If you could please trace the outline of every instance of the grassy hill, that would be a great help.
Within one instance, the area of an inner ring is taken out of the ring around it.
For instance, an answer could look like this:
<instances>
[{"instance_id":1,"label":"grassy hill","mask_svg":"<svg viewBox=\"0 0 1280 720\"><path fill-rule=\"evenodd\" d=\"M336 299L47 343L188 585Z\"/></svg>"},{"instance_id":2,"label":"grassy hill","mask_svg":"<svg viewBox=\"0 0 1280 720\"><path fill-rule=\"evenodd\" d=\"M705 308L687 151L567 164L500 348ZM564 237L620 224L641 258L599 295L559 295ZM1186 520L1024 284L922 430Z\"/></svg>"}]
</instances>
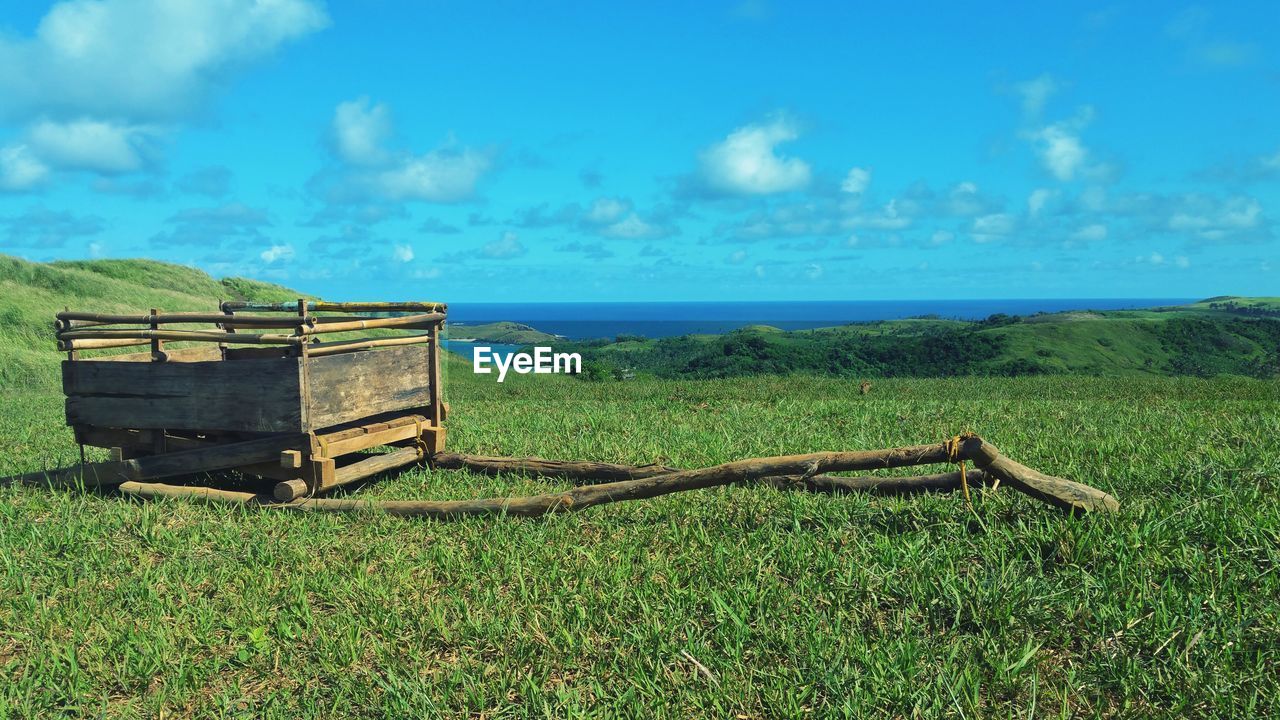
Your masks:
<instances>
[{"instance_id":1,"label":"grassy hill","mask_svg":"<svg viewBox=\"0 0 1280 720\"><path fill-rule=\"evenodd\" d=\"M556 336L535 329L527 325L514 322L505 321L473 325L450 323L450 337L473 339L480 342L488 342L501 344L522 345L544 344L556 341Z\"/></svg>"},{"instance_id":2,"label":"grassy hill","mask_svg":"<svg viewBox=\"0 0 1280 720\"><path fill-rule=\"evenodd\" d=\"M699 335L648 340L630 337L616 343L605 340L557 345L560 350L579 350L600 377L625 369L666 377L729 377L756 374L814 373L864 377L938 377L972 375L1010 376L1060 374L1085 375L1240 375L1264 378L1280 375L1280 303L1263 298L1210 300L1183 307L1137 311L1067 312L1024 317L996 316L977 322L929 319L894 320L784 333L774 328L749 327L724 335Z\"/></svg>"},{"instance_id":3,"label":"grassy hill","mask_svg":"<svg viewBox=\"0 0 1280 720\"><path fill-rule=\"evenodd\" d=\"M452 358L446 364L450 448L461 452L703 466L750 456L915 444L974 429L1018 461L1110 491L1123 502L1120 514L1070 520L1008 489L975 495L972 509L953 493L899 498L809 495L755 487L727 487L537 519L488 519L445 523L374 516L304 514L0 486L0 717L880 717L1273 717L1280 709L1280 572L1280 381L1229 377L984 377L878 380L866 396L848 378L807 376L587 383L565 376L511 375L501 385ZM64 267L6 263L0 309L28 330L0 337L7 358L29 353L37 379L47 373L49 308L102 302L104 308L210 308L226 286L199 273L157 264ZM0 475L71 463L78 457L56 384L0 376ZM563 482L412 468L351 492L359 497L456 499L546 492Z\"/></svg>"},{"instance_id":4,"label":"grassy hill","mask_svg":"<svg viewBox=\"0 0 1280 720\"><path fill-rule=\"evenodd\" d=\"M137 313L156 308L167 311L216 311L220 300L283 301L307 296L279 286L242 278L215 279L197 269L149 260L108 260L35 263L0 254L0 386L57 386L60 356L54 349L52 326L54 313L65 308L88 311Z\"/></svg>"}]
</instances>

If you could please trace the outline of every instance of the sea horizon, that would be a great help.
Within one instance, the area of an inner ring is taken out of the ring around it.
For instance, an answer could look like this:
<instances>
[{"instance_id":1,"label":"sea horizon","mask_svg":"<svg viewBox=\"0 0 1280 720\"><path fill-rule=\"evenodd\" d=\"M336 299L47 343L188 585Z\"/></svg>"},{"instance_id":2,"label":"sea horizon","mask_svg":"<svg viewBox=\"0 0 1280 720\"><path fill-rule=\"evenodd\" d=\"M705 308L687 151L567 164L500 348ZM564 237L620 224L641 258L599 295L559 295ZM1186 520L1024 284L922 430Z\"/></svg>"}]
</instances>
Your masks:
<instances>
[{"instance_id":1,"label":"sea horizon","mask_svg":"<svg viewBox=\"0 0 1280 720\"><path fill-rule=\"evenodd\" d=\"M454 336L467 337L465 327L501 321L517 322L573 341L629 335L657 338L694 334L719 334L750 325L767 325L786 330L799 330L853 323L926 317L961 320L980 320L995 314L1026 315L1048 312L1139 309L1191 303L1195 298L1034 298L1024 299L798 301L673 301L590 303L450 303L449 320Z\"/></svg>"}]
</instances>

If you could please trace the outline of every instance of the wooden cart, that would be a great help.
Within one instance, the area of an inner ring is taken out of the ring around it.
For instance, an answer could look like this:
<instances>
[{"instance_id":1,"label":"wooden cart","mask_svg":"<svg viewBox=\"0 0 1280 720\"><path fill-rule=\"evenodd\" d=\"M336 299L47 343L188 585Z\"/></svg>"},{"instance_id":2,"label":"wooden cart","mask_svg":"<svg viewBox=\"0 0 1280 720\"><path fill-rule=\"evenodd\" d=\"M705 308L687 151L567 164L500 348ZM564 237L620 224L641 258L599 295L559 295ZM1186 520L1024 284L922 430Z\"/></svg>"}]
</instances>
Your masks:
<instances>
[{"instance_id":1,"label":"wooden cart","mask_svg":"<svg viewBox=\"0 0 1280 720\"><path fill-rule=\"evenodd\" d=\"M168 477L230 469L277 481L273 495L282 502L324 492L386 470L429 459L445 447L440 342L447 306L437 303L334 303L300 300L295 303L223 302L219 313L162 313L156 309L145 315L113 315L67 311L57 314L58 347L69 354L62 367L67 419L82 447L109 447L113 459L66 470L89 485L152 481ZM147 352L89 358L85 351L149 344ZM390 445L393 451L369 455L362 451Z\"/></svg>"}]
</instances>

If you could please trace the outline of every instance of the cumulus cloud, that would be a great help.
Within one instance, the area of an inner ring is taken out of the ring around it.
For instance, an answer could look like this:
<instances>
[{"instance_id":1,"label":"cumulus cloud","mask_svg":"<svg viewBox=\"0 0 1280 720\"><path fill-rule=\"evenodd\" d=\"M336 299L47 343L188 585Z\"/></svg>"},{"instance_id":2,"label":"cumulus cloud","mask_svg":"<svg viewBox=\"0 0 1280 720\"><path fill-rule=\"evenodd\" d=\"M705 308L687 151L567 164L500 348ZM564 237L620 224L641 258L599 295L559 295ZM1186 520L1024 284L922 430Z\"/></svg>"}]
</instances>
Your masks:
<instances>
[{"instance_id":1,"label":"cumulus cloud","mask_svg":"<svg viewBox=\"0 0 1280 720\"><path fill-rule=\"evenodd\" d=\"M311 0L212 0L194 3L173 3L154 0L68 0L54 4L29 37L0 36L0 120L24 127L23 139L0 149L0 190L30 190L42 184L53 171L68 170L110 175L139 171L150 165L165 131L200 108L210 93L246 64L267 55L285 43L324 27L329 20L322 7Z\"/></svg>"},{"instance_id":2,"label":"cumulus cloud","mask_svg":"<svg viewBox=\"0 0 1280 720\"><path fill-rule=\"evenodd\" d=\"M723 140L705 149L699 156L700 167L703 179L711 189L722 193L744 195L762 195L798 190L808 185L811 175L810 165L799 159L777 154L777 145L796 140L800 136L796 125L784 116L778 116L764 123L748 125L735 130Z\"/></svg>"},{"instance_id":3,"label":"cumulus cloud","mask_svg":"<svg viewBox=\"0 0 1280 720\"><path fill-rule=\"evenodd\" d=\"M1080 138L1074 129L1068 124L1059 123L1047 126L1035 132L1032 136L1038 145L1038 150L1042 161L1048 171L1057 179L1063 181L1073 180L1086 161L1087 152Z\"/></svg>"},{"instance_id":4,"label":"cumulus cloud","mask_svg":"<svg viewBox=\"0 0 1280 720\"><path fill-rule=\"evenodd\" d=\"M1234 197L1216 206L1203 201L1187 203L1188 207L1172 214L1168 222L1168 229L1187 234L1197 239L1212 242L1230 240L1244 234L1252 235L1251 231L1263 228L1264 218L1261 205L1256 199L1244 197Z\"/></svg>"},{"instance_id":5,"label":"cumulus cloud","mask_svg":"<svg viewBox=\"0 0 1280 720\"><path fill-rule=\"evenodd\" d=\"M408 245L397 244L393 246L392 255L393 259L404 264L410 262L414 259L415 255L413 248Z\"/></svg>"},{"instance_id":6,"label":"cumulus cloud","mask_svg":"<svg viewBox=\"0 0 1280 720\"><path fill-rule=\"evenodd\" d=\"M273 245L259 254L262 261L268 264L272 264L278 262L292 260L296 254L294 248L290 245Z\"/></svg>"},{"instance_id":7,"label":"cumulus cloud","mask_svg":"<svg viewBox=\"0 0 1280 720\"><path fill-rule=\"evenodd\" d=\"M8 117L125 118L136 120L173 120L185 116L236 68L269 54L283 44L327 26L328 18L320 4L309 0L210 0L192 3L176 3L153 0L68 0L56 3L38 23L33 37L0 39L0 94L6 98L3 111Z\"/></svg>"},{"instance_id":8,"label":"cumulus cloud","mask_svg":"<svg viewBox=\"0 0 1280 720\"><path fill-rule=\"evenodd\" d=\"M972 224L971 234L975 242L983 243L1001 240L1013 234L1017 228L1017 221L1014 216L1006 213L994 213L975 218Z\"/></svg>"},{"instance_id":9,"label":"cumulus cloud","mask_svg":"<svg viewBox=\"0 0 1280 720\"><path fill-rule=\"evenodd\" d=\"M678 230L663 213L656 212L645 214L636 211L631 200L619 197L599 197L592 201L585 209L575 202L556 208L547 203L517 210L507 223L522 228L571 227L578 231L603 237L623 239L659 239L676 234Z\"/></svg>"},{"instance_id":10,"label":"cumulus cloud","mask_svg":"<svg viewBox=\"0 0 1280 720\"><path fill-rule=\"evenodd\" d=\"M127 125L89 119L81 119L68 122L38 121L27 130L27 142L36 154L51 165L64 169L93 171L105 175L123 174L141 169L147 161L146 157L152 153L158 131L154 128Z\"/></svg>"},{"instance_id":11,"label":"cumulus cloud","mask_svg":"<svg viewBox=\"0 0 1280 720\"><path fill-rule=\"evenodd\" d=\"M0 191L13 192L28 191L41 185L48 179L50 168L24 144L17 144L0 148Z\"/></svg>"},{"instance_id":12,"label":"cumulus cloud","mask_svg":"<svg viewBox=\"0 0 1280 720\"><path fill-rule=\"evenodd\" d=\"M1049 201L1056 194L1053 190L1042 188L1033 190L1029 195L1027 202L1027 208L1028 216L1034 219L1040 215Z\"/></svg>"},{"instance_id":13,"label":"cumulus cloud","mask_svg":"<svg viewBox=\"0 0 1280 720\"><path fill-rule=\"evenodd\" d=\"M863 194L869 185L871 178L871 170L855 167L848 171L841 185L841 190L846 193L855 194Z\"/></svg>"},{"instance_id":14,"label":"cumulus cloud","mask_svg":"<svg viewBox=\"0 0 1280 720\"><path fill-rule=\"evenodd\" d=\"M493 167L494 152L463 146L451 137L437 148L421 154L390 146L389 142L394 134L389 111L384 104L372 104L366 97L337 105L331 125L332 146L336 165L314 177L310 184L310 189L331 203L348 204L376 201L403 202L456 203L473 197L478 181Z\"/></svg>"}]
</instances>

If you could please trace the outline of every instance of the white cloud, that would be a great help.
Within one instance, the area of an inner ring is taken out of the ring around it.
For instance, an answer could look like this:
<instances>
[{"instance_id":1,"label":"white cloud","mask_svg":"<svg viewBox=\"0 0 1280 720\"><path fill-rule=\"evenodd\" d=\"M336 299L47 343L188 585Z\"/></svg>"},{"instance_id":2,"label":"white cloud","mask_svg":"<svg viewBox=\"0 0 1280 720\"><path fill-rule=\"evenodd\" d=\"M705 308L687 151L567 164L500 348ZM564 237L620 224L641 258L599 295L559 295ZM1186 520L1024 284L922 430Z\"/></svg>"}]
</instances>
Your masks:
<instances>
[{"instance_id":1,"label":"white cloud","mask_svg":"<svg viewBox=\"0 0 1280 720\"><path fill-rule=\"evenodd\" d=\"M391 200L417 200L441 203L457 202L469 198L474 192L476 184L492 165L491 157L488 153L468 148L440 148L421 155L407 158L399 165L377 173L370 178L371 187L384 197Z\"/></svg>"},{"instance_id":2,"label":"white cloud","mask_svg":"<svg viewBox=\"0 0 1280 720\"><path fill-rule=\"evenodd\" d=\"M730 254L727 259L727 263L735 265L741 264L746 260L747 254L745 250L739 250Z\"/></svg>"},{"instance_id":3,"label":"white cloud","mask_svg":"<svg viewBox=\"0 0 1280 720\"><path fill-rule=\"evenodd\" d=\"M1080 139L1070 128L1062 124L1054 124L1037 131L1034 136L1039 145L1041 160L1052 175L1059 180L1066 181L1072 180L1086 160L1087 152Z\"/></svg>"},{"instance_id":4,"label":"white cloud","mask_svg":"<svg viewBox=\"0 0 1280 720\"><path fill-rule=\"evenodd\" d=\"M1027 203L1028 215L1033 219L1039 216L1049 201L1056 193L1054 190L1040 188L1032 191L1028 197Z\"/></svg>"},{"instance_id":5,"label":"white cloud","mask_svg":"<svg viewBox=\"0 0 1280 720\"><path fill-rule=\"evenodd\" d=\"M479 181L493 166L492 152L458 145L451 137L440 147L419 155L385 145L394 134L388 108L382 104L371 104L367 98L340 103L336 108L331 126L334 153L339 162L335 171L318 174L312 181L312 188L324 195L331 203L357 203L375 200L396 202L415 201L450 203L466 200L472 196Z\"/></svg>"},{"instance_id":6,"label":"white cloud","mask_svg":"<svg viewBox=\"0 0 1280 720\"><path fill-rule=\"evenodd\" d=\"M39 121L30 126L27 133L30 146L43 160L61 169L87 170L109 175L137 171L145 164L145 156L156 132L153 128L124 125L84 118L68 122Z\"/></svg>"},{"instance_id":7,"label":"white cloud","mask_svg":"<svg viewBox=\"0 0 1280 720\"><path fill-rule=\"evenodd\" d=\"M526 254L526 248L520 243L516 234L511 232L504 232L500 238L485 245L481 249L482 254L487 258L496 259L508 259Z\"/></svg>"},{"instance_id":8,"label":"white cloud","mask_svg":"<svg viewBox=\"0 0 1280 720\"><path fill-rule=\"evenodd\" d=\"M1001 239L1011 234L1016 230L1017 222L1013 216L1005 213L994 213L975 218L972 225L972 236L975 241L981 243L989 242Z\"/></svg>"},{"instance_id":9,"label":"white cloud","mask_svg":"<svg viewBox=\"0 0 1280 720\"><path fill-rule=\"evenodd\" d=\"M766 123L748 125L731 132L725 140L709 147L700 154L700 163L703 177L713 189L723 192L748 195L778 193L801 189L809 183L811 174L810 166L802 160L779 155L774 151L777 145L797 139L799 134L793 122L784 117L778 117Z\"/></svg>"},{"instance_id":10,"label":"white cloud","mask_svg":"<svg viewBox=\"0 0 1280 720\"><path fill-rule=\"evenodd\" d=\"M19 190L35 188L56 170L79 170L109 175L145 170L163 132L198 109L210 94L249 62L267 55L286 42L323 28L329 21L322 7L311 0L208 0L200 2L162 2L155 0L67 0L53 4L30 37L0 35L0 119L25 128L26 141L0 149L0 190Z\"/></svg>"},{"instance_id":11,"label":"white cloud","mask_svg":"<svg viewBox=\"0 0 1280 720\"><path fill-rule=\"evenodd\" d=\"M849 170L841 186L841 190L846 193L855 194L862 194L868 188L871 178L871 170L855 167Z\"/></svg>"},{"instance_id":12,"label":"white cloud","mask_svg":"<svg viewBox=\"0 0 1280 720\"><path fill-rule=\"evenodd\" d=\"M393 248L392 256L396 261L404 263L411 262L415 256L413 248L408 245L395 244Z\"/></svg>"},{"instance_id":13,"label":"white cloud","mask_svg":"<svg viewBox=\"0 0 1280 720\"><path fill-rule=\"evenodd\" d=\"M1105 240L1108 235L1108 229L1106 225L1098 223L1094 223L1080 228L1071 234L1071 239L1082 242L1095 242Z\"/></svg>"},{"instance_id":14,"label":"white cloud","mask_svg":"<svg viewBox=\"0 0 1280 720\"><path fill-rule=\"evenodd\" d=\"M1031 80L1018 83L1014 87L1022 98L1023 110L1026 115L1033 117L1040 114L1049 98L1058 91L1058 83L1047 73Z\"/></svg>"},{"instance_id":15,"label":"white cloud","mask_svg":"<svg viewBox=\"0 0 1280 720\"><path fill-rule=\"evenodd\" d=\"M154 0L68 0L55 4L40 21L32 37L0 39L0 95L6 98L4 114L19 117L108 117L141 120L170 120L185 116L233 70L270 53L284 43L325 27L329 19L320 4L307 0L205 0L201 2L158 2Z\"/></svg>"},{"instance_id":16,"label":"white cloud","mask_svg":"<svg viewBox=\"0 0 1280 720\"><path fill-rule=\"evenodd\" d=\"M292 260L295 256L295 249L290 245L273 245L260 253L260 257L265 263L272 264L281 261L285 261Z\"/></svg>"},{"instance_id":17,"label":"white cloud","mask_svg":"<svg viewBox=\"0 0 1280 720\"><path fill-rule=\"evenodd\" d=\"M1214 241L1228 240L1261 228L1264 220L1260 203L1255 199L1247 197L1232 197L1219 205L1189 196L1183 203L1198 206L1193 209L1180 210L1172 214L1167 225L1170 230L1189 234L1201 240Z\"/></svg>"},{"instance_id":18,"label":"white cloud","mask_svg":"<svg viewBox=\"0 0 1280 720\"><path fill-rule=\"evenodd\" d=\"M0 191L12 192L30 190L46 181L50 171L47 165L32 153L26 144L16 144L0 148Z\"/></svg>"},{"instance_id":19,"label":"white cloud","mask_svg":"<svg viewBox=\"0 0 1280 720\"><path fill-rule=\"evenodd\" d=\"M952 232L944 230L937 230L931 235L930 242L933 245L942 245L954 240L954 235Z\"/></svg>"},{"instance_id":20,"label":"white cloud","mask_svg":"<svg viewBox=\"0 0 1280 720\"><path fill-rule=\"evenodd\" d=\"M767 274L765 266L761 264L756 264L753 269L753 274L758 278L764 278Z\"/></svg>"},{"instance_id":21,"label":"white cloud","mask_svg":"<svg viewBox=\"0 0 1280 720\"><path fill-rule=\"evenodd\" d=\"M372 106L368 97L361 97L355 100L341 103L337 106L333 122L333 136L338 157L354 165L377 165L388 161L388 154L384 147L392 132L390 113L386 105L381 103Z\"/></svg>"},{"instance_id":22,"label":"white cloud","mask_svg":"<svg viewBox=\"0 0 1280 720\"><path fill-rule=\"evenodd\" d=\"M824 271L822 265L815 263L811 263L805 266L805 274L808 279L815 280L821 277Z\"/></svg>"},{"instance_id":23,"label":"white cloud","mask_svg":"<svg viewBox=\"0 0 1280 720\"><path fill-rule=\"evenodd\" d=\"M1191 264L1189 260L1186 256L1177 256L1174 261L1176 266L1183 269L1189 268Z\"/></svg>"}]
</instances>

